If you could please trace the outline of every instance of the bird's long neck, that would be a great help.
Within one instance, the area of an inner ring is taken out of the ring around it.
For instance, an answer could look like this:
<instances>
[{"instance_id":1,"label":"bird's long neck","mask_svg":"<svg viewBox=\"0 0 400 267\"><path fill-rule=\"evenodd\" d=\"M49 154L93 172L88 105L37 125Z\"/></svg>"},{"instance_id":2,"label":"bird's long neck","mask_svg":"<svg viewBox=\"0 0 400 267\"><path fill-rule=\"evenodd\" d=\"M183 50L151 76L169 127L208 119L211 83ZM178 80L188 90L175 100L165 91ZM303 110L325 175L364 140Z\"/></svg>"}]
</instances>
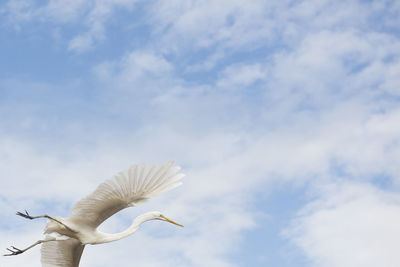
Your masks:
<instances>
[{"instance_id":1,"label":"bird's long neck","mask_svg":"<svg viewBox=\"0 0 400 267\"><path fill-rule=\"evenodd\" d=\"M97 243L105 243L119 240L132 234L137 231L140 225L145 222L151 220L156 219L156 215L152 212L148 212L137 217L133 222L130 227L129 227L124 231L119 233L111 234L99 232L102 237L100 242Z\"/></svg>"}]
</instances>

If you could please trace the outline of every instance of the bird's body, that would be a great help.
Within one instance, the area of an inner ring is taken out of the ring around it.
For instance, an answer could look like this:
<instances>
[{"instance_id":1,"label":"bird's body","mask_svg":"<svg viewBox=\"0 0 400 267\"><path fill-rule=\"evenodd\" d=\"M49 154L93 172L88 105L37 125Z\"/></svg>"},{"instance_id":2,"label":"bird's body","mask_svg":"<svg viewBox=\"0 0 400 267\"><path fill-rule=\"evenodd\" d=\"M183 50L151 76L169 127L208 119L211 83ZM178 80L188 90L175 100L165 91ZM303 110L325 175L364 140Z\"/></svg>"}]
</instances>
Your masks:
<instances>
[{"instance_id":1,"label":"bird's body","mask_svg":"<svg viewBox=\"0 0 400 267\"><path fill-rule=\"evenodd\" d=\"M93 193L77 202L72 209L71 216L67 218L45 215L33 217L28 212L16 214L29 219L43 218L48 218L44 233L46 234L46 238L37 242L25 249L21 250L14 247L8 249L11 253L5 255L8 256L20 254L37 245L42 244L41 254L41 259L43 267L78 267L81 255L85 245L106 243L121 239L134 233L143 222L150 220L163 220L181 226L181 225L169 219L157 211L150 212L140 215L135 219L130 227L121 233L111 234L101 232L96 228L105 220L117 212L125 208L134 206L148 199L171 189L181 184L180 179L185 175L181 174L177 174L179 167L172 167L173 162L169 162L165 164L151 165L138 164L140 165L134 165L125 172L121 172L112 179L106 181L99 185Z\"/></svg>"}]
</instances>

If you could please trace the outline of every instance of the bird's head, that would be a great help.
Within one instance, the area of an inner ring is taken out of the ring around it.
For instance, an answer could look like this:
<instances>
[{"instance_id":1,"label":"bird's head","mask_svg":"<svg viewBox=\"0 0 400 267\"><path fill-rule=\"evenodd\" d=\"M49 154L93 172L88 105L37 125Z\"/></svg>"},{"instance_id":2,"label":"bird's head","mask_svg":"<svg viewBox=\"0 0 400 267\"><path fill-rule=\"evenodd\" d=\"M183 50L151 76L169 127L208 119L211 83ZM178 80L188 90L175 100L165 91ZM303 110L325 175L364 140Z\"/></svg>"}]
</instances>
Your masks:
<instances>
[{"instance_id":1,"label":"bird's head","mask_svg":"<svg viewBox=\"0 0 400 267\"><path fill-rule=\"evenodd\" d=\"M169 218L157 211L158 212L153 212L153 214L155 217L155 219L165 221L182 227L184 226L180 224Z\"/></svg>"}]
</instances>

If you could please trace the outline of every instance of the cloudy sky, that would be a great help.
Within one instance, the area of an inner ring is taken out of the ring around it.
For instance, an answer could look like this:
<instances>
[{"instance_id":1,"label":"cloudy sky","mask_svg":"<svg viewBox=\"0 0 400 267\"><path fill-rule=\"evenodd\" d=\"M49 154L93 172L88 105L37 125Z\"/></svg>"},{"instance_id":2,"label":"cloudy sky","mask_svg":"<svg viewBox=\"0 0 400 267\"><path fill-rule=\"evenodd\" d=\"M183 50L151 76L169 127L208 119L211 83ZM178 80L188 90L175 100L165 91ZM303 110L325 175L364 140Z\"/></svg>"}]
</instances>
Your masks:
<instances>
[{"instance_id":1,"label":"cloudy sky","mask_svg":"<svg viewBox=\"0 0 400 267\"><path fill-rule=\"evenodd\" d=\"M144 267L195 266L226 267L247 266L396 267L400 261L400 2L387 0L375 1L285 0L275 1L253 0L184 1L98 0L45 1L5 0L0 3L0 247L16 246L23 248L41 238L45 220L29 221L14 215L16 211L26 209L32 214L49 214L67 217L73 204L94 189L98 183L135 163L154 163L175 160L186 175L183 185L137 208L123 211L101 227L105 232L123 231L139 213L155 209L185 225L183 229L159 222L148 222L134 235L115 243L86 247L80 266L139 266ZM0 258L0 267L40 266L40 251L38 247L20 256Z\"/></svg>"}]
</instances>

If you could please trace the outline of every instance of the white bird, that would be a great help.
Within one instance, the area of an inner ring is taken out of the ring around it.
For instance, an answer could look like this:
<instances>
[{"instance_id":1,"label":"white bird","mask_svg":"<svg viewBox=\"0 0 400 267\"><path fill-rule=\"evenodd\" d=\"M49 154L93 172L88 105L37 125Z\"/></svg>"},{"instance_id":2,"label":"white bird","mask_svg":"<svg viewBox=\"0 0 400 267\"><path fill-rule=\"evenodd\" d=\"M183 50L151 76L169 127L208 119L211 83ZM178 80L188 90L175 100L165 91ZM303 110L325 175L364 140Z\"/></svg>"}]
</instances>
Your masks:
<instances>
[{"instance_id":1,"label":"white bird","mask_svg":"<svg viewBox=\"0 0 400 267\"><path fill-rule=\"evenodd\" d=\"M121 172L111 179L107 180L99 185L93 193L77 202L72 209L71 216L67 218L46 215L36 216L31 216L26 210L25 213L18 212L17 215L30 219L43 218L49 219L44 230L45 238L24 249L19 249L15 247L7 248L10 253L3 256L18 255L39 244L42 244L41 253L41 261L43 267L78 267L81 256L85 245L90 244L98 244L110 242L118 240L133 234L143 222L150 220L159 220L166 221L181 226L182 225L168 218L159 212L155 211L146 213L139 216L134 220L131 226L121 233L110 234L99 231L97 227L108 218L119 211L128 207L132 207L148 199L178 186L181 184L180 180L184 175L178 173L180 167L173 167L173 161L164 164L150 165L139 164L131 166L127 171Z\"/></svg>"}]
</instances>

